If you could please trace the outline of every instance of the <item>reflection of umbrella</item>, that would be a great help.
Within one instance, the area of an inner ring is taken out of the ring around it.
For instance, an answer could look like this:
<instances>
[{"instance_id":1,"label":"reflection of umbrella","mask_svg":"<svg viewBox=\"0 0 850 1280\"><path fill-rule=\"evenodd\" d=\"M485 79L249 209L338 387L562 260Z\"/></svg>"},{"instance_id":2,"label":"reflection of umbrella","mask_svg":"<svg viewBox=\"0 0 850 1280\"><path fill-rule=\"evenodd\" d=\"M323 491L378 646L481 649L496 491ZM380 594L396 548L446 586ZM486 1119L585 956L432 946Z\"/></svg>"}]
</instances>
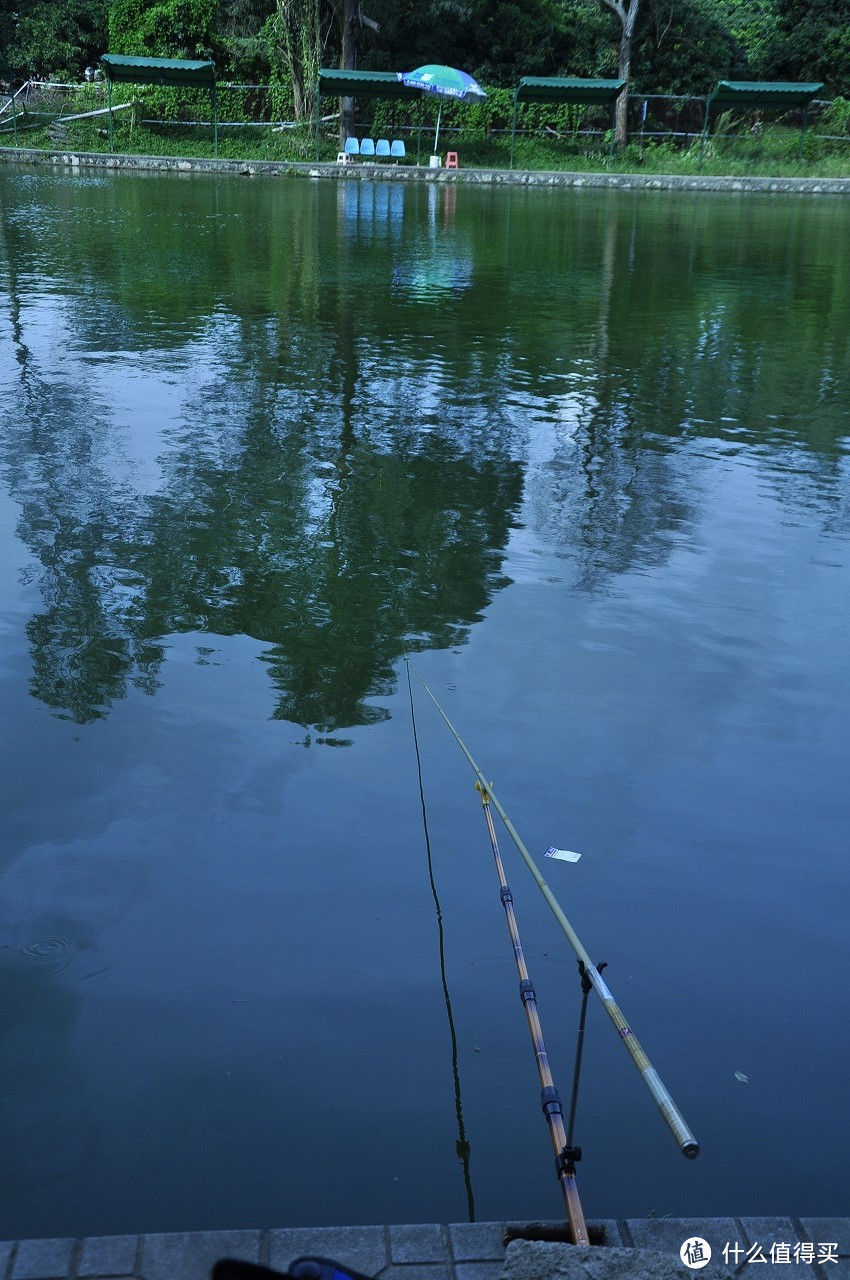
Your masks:
<instances>
[{"instance_id":1,"label":"reflection of umbrella","mask_svg":"<svg viewBox=\"0 0 850 1280\"><path fill-rule=\"evenodd\" d=\"M420 67L409 73L398 73L398 77L406 86L445 97L464 99L483 100L486 95L473 77L462 71L448 66L430 64ZM436 153L439 135L442 101L439 106L434 148Z\"/></svg>"}]
</instances>

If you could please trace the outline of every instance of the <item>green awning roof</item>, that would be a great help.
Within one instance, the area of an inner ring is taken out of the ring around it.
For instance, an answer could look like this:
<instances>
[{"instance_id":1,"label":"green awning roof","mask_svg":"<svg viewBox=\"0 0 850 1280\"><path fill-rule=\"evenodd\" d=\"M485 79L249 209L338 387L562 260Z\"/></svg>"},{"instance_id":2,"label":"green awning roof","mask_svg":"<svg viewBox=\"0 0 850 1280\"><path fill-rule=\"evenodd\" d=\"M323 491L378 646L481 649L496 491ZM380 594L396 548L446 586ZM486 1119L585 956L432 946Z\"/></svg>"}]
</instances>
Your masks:
<instances>
[{"instance_id":1,"label":"green awning roof","mask_svg":"<svg viewBox=\"0 0 850 1280\"><path fill-rule=\"evenodd\" d=\"M744 82L720 81L710 95L708 101L709 105L722 105L805 106L823 90L824 86L823 82Z\"/></svg>"},{"instance_id":2,"label":"green awning roof","mask_svg":"<svg viewBox=\"0 0 850 1280\"><path fill-rule=\"evenodd\" d=\"M323 68L319 70L318 91L320 96L357 97L410 98L413 94L419 96L419 91L405 86L394 72L340 70Z\"/></svg>"},{"instance_id":3,"label":"green awning roof","mask_svg":"<svg viewBox=\"0 0 850 1280\"><path fill-rule=\"evenodd\" d=\"M612 103L624 89L626 84L625 79L556 78L550 77L522 77L515 93L516 102L537 101L557 101L569 103Z\"/></svg>"},{"instance_id":4,"label":"green awning roof","mask_svg":"<svg viewBox=\"0 0 850 1280\"><path fill-rule=\"evenodd\" d=\"M102 54L100 62L108 79L115 82L183 87L212 88L215 84L215 66L213 62L149 57L134 57L111 54Z\"/></svg>"}]
</instances>

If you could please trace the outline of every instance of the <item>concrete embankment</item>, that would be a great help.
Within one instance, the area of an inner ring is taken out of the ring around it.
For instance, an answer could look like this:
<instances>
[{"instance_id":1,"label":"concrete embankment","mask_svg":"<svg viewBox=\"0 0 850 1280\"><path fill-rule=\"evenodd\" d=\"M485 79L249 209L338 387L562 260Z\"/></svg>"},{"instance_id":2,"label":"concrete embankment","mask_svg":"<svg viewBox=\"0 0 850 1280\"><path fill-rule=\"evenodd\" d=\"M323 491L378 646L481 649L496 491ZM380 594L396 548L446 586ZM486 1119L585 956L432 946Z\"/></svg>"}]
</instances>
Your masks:
<instances>
[{"instance_id":1,"label":"concrete embankment","mask_svg":"<svg viewBox=\"0 0 850 1280\"><path fill-rule=\"evenodd\" d=\"M283 1270L300 1255L321 1255L381 1280L562 1280L668 1280L695 1275L707 1280L750 1274L752 1264L787 1267L784 1280L850 1280L850 1218L759 1218L608 1220L590 1224L591 1238L601 1242L587 1251L547 1240L564 1229L562 1224L471 1223L243 1230L32 1240L0 1243L0 1280L208 1280L212 1264L221 1257L234 1257ZM689 1255L698 1266L685 1266L679 1257L684 1243L699 1240ZM706 1244L712 1257L703 1268Z\"/></svg>"},{"instance_id":2,"label":"concrete embankment","mask_svg":"<svg viewBox=\"0 0 850 1280\"><path fill-rule=\"evenodd\" d=\"M389 163L383 164L288 163L284 162L129 155L8 147L0 149L0 162L78 171L94 170L167 172L188 175L195 173L219 173L250 177L294 176L316 180L324 179L342 181L380 180L449 184L498 185L553 188L733 192L740 193L850 196L850 178L811 178L674 175L606 172L518 171L472 168L452 170Z\"/></svg>"}]
</instances>

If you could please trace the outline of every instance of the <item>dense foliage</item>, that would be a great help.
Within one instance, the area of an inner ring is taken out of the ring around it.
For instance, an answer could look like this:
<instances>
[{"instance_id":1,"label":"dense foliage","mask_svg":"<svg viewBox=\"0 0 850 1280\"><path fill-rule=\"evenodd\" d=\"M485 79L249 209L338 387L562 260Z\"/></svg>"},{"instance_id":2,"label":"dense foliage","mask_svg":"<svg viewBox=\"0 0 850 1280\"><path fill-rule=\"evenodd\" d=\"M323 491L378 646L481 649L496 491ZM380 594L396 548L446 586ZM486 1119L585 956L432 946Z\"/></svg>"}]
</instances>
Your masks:
<instances>
[{"instance_id":1,"label":"dense foliage","mask_svg":"<svg viewBox=\"0 0 850 1280\"><path fill-rule=\"evenodd\" d=\"M773 34L766 51L765 70L772 77L822 80L846 97L850 88L850 0L807 0L806 4L792 3L776 12Z\"/></svg>"},{"instance_id":2,"label":"dense foliage","mask_svg":"<svg viewBox=\"0 0 850 1280\"><path fill-rule=\"evenodd\" d=\"M104 51L110 0L0 0L0 50L11 65L26 76L70 75L79 80L85 67Z\"/></svg>"},{"instance_id":3,"label":"dense foliage","mask_svg":"<svg viewBox=\"0 0 850 1280\"><path fill-rule=\"evenodd\" d=\"M185 58L206 58L211 56L217 15L217 0L111 0L109 5L108 40L110 51L131 55L146 55Z\"/></svg>"},{"instance_id":4,"label":"dense foliage","mask_svg":"<svg viewBox=\"0 0 850 1280\"><path fill-rule=\"evenodd\" d=\"M104 51L172 56L214 56L221 78L242 82L278 84L303 112L308 110L312 71L317 64L338 65L341 58L362 68L393 69L437 60L464 67L489 86L511 86L523 74L616 75L622 34L619 18L603 0L363 0L364 8L348 0L16 0L2 0L0 7L0 51L21 74L80 80L84 67ZM719 78L817 79L826 82L826 94L850 96L850 0L640 0L631 59L632 87L642 92L703 93Z\"/></svg>"}]
</instances>

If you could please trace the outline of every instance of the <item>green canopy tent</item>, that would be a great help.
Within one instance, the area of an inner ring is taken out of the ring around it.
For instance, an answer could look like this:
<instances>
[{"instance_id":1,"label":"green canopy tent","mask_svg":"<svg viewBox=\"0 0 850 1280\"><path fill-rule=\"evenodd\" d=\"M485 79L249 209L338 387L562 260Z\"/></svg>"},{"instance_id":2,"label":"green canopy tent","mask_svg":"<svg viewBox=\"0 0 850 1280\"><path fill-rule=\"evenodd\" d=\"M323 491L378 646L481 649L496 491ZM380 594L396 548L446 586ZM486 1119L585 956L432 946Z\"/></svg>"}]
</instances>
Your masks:
<instances>
[{"instance_id":1,"label":"green canopy tent","mask_svg":"<svg viewBox=\"0 0 850 1280\"><path fill-rule=\"evenodd\" d=\"M510 168L514 168L514 149L518 108L520 103L535 102L551 102L579 104L601 104L610 106L612 115L612 134L609 154L613 154L613 133L616 102L626 85L626 80L541 77L523 77L515 91L511 141L511 151Z\"/></svg>"},{"instance_id":2,"label":"green canopy tent","mask_svg":"<svg viewBox=\"0 0 850 1280\"><path fill-rule=\"evenodd\" d=\"M803 117L798 158L802 158L803 146L806 130L809 104L824 88L823 82L758 82L720 81L707 97L701 147L702 154L708 132L711 110L716 106L729 108L738 107L765 107L774 109L803 108Z\"/></svg>"},{"instance_id":3,"label":"green canopy tent","mask_svg":"<svg viewBox=\"0 0 850 1280\"><path fill-rule=\"evenodd\" d=\"M422 93L404 85L396 72L362 71L322 68L319 72L315 103L315 141L317 162L320 154L321 97L407 98L418 97L421 105ZM419 159L419 142L417 148L417 164Z\"/></svg>"},{"instance_id":4,"label":"green canopy tent","mask_svg":"<svg viewBox=\"0 0 850 1280\"><path fill-rule=\"evenodd\" d=\"M210 90L214 124L214 154L218 156L218 126L215 67L213 61L171 59L151 57L134 57L111 54L102 54L99 60L108 81L109 133L110 148L113 144L112 83L150 84L165 87L186 87L206 89Z\"/></svg>"},{"instance_id":5,"label":"green canopy tent","mask_svg":"<svg viewBox=\"0 0 850 1280\"><path fill-rule=\"evenodd\" d=\"M10 100L12 112L12 122L15 141L15 145L17 145L17 116L14 85L13 80L13 73L12 69L7 62L2 52L0 52L0 80L8 82L9 86Z\"/></svg>"}]
</instances>

